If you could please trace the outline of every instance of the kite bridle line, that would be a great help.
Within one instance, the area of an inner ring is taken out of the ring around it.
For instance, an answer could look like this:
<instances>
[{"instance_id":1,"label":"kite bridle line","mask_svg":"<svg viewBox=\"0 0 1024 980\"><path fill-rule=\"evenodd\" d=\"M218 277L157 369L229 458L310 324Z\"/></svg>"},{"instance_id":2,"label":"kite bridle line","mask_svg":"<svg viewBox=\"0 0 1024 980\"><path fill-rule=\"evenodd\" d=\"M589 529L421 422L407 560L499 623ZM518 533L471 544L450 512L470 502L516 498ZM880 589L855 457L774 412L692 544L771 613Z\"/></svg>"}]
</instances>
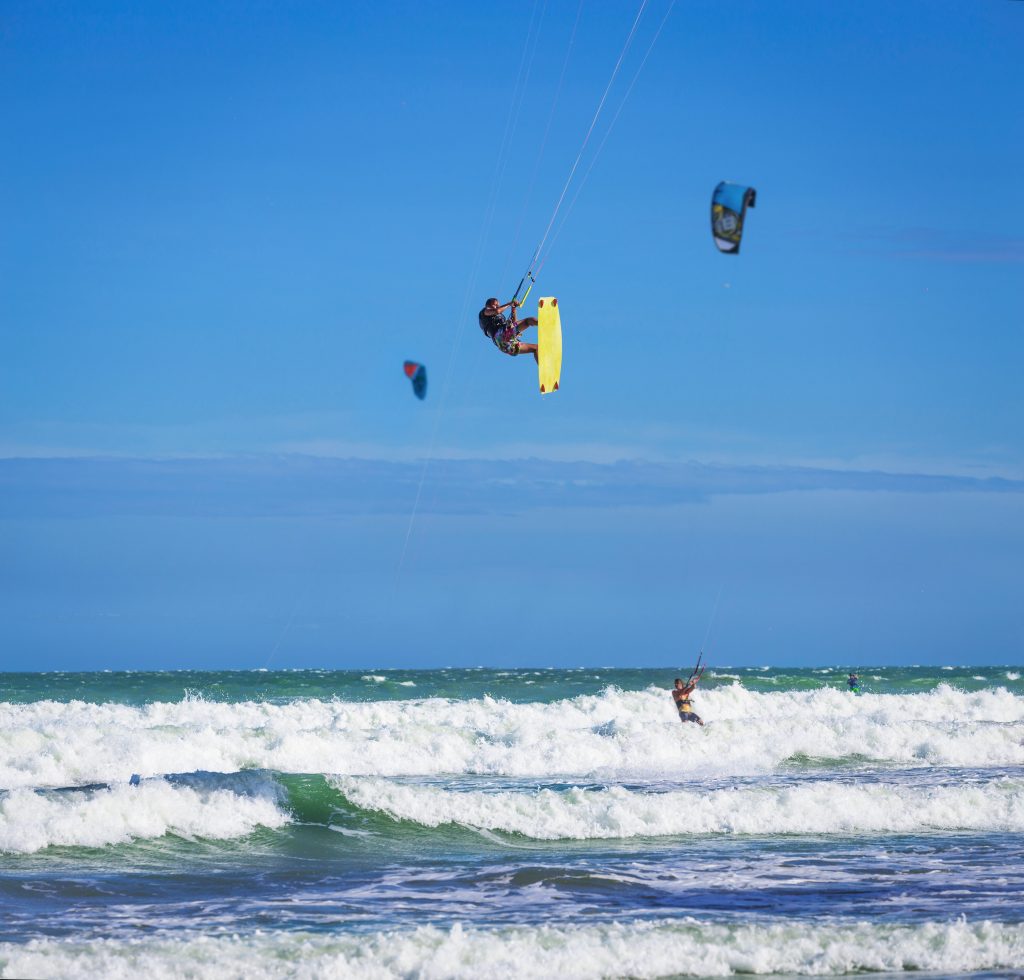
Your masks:
<instances>
[{"instance_id":1,"label":"kite bridle line","mask_svg":"<svg viewBox=\"0 0 1024 980\"><path fill-rule=\"evenodd\" d=\"M558 225L555 229L543 261L533 269L537 275L547 261L577 202L597 161L621 114L674 8L676 0L671 1L624 95L601 140L593 154L586 170L578 183L575 191L564 212Z\"/></svg>"},{"instance_id":2,"label":"kite bridle line","mask_svg":"<svg viewBox=\"0 0 1024 980\"><path fill-rule=\"evenodd\" d=\"M707 627L704 640L701 646L697 662L695 666L691 672L687 681L687 687L692 682L699 681L704 673L706 666L702 667L704 648L708 643L710 632L716 616L722 590L720 585Z\"/></svg>"},{"instance_id":3,"label":"kite bridle line","mask_svg":"<svg viewBox=\"0 0 1024 980\"><path fill-rule=\"evenodd\" d=\"M540 146L531 175L529 184L519 216L512 244L501 279L505 279L512 252L518 245L524 217L533 194L536 181L549 139L556 111L560 98L570 59L572 55L585 0L579 0L576 13L554 96L551 102ZM524 275L514 294L517 297L528 275L532 277L532 271ZM537 254L535 253L529 264L531 271L537 260Z\"/></svg>"},{"instance_id":4,"label":"kite bridle line","mask_svg":"<svg viewBox=\"0 0 1024 980\"><path fill-rule=\"evenodd\" d=\"M569 188L572 182L616 78L626 54L631 44L642 16L649 0L641 0L640 6L591 121L544 232L515 294L517 300L519 291L528 277L531 281L523 298L524 302L535 280L534 271L540 268L536 265L554 224Z\"/></svg>"},{"instance_id":5,"label":"kite bridle line","mask_svg":"<svg viewBox=\"0 0 1024 980\"><path fill-rule=\"evenodd\" d=\"M713 624L716 616L722 591L722 586L720 585L706 631L704 641L701 646L701 655L703 652L703 648L708 645L708 641Z\"/></svg>"},{"instance_id":6,"label":"kite bridle line","mask_svg":"<svg viewBox=\"0 0 1024 980\"><path fill-rule=\"evenodd\" d=\"M462 303L449 353L447 365L440 388L440 399L434 420L428 453L423 459L415 496L393 578L389 608L394 605L399 583L418 513L428 469L434 457L439 431L454 373L455 360L462 338L462 324L470 308L470 294L476 282L488 233L495 214L514 128L525 94L523 75L534 34L534 21L539 0L534 0L528 28L525 33L519 67L506 118L505 127L498 153L499 161L492 175L487 200Z\"/></svg>"}]
</instances>

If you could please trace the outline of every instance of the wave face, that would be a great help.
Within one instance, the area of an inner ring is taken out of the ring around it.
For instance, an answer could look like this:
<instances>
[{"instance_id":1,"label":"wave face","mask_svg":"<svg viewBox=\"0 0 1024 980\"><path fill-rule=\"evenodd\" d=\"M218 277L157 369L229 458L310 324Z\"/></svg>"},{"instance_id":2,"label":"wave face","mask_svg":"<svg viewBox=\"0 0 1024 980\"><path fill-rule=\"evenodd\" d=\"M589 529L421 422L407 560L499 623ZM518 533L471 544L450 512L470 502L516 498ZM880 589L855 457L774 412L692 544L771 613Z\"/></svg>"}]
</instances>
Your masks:
<instances>
[{"instance_id":1,"label":"wave face","mask_svg":"<svg viewBox=\"0 0 1024 980\"><path fill-rule=\"evenodd\" d=\"M836 976L860 972L930 971L944 975L1018 967L1024 960L1024 926L982 922L929 923L905 927L867 924L814 925L786 922L731 926L665 921L585 926L485 929L421 927L413 930L326 937L309 934L262 935L252 939L203 937L186 940L159 938L126 943L34 941L24 946L0 944L0 968L6 976L51 976L134 980L140 973L154 980L173 980L184 975L224 978L278 978L363 977L383 980L412 977L476 980L480 977L575 978L629 976L637 978L754 975Z\"/></svg>"},{"instance_id":2,"label":"wave face","mask_svg":"<svg viewBox=\"0 0 1024 980\"><path fill-rule=\"evenodd\" d=\"M75 847L94 848L171 836L212 840L238 839L249 835L259 827L281 828L293 819L282 804L285 798L282 786L261 774L242 773L227 779L211 774L173 783L161 779L147 780L136 786L122 784L68 792L36 792L21 788L0 795L0 853L30 854L49 847Z\"/></svg>"},{"instance_id":3,"label":"wave face","mask_svg":"<svg viewBox=\"0 0 1024 980\"><path fill-rule=\"evenodd\" d=\"M1024 832L1024 780L1002 779L984 785L922 788L898 785L839 785L823 782L796 785L650 793L615 787L598 790L575 788L562 791L516 792L451 792L437 788L404 785L381 779L361 780L347 777L331 779L348 800L359 807L431 828L449 824L516 834L539 840L628 838L702 834L921 834L936 831Z\"/></svg>"},{"instance_id":4,"label":"wave face","mask_svg":"<svg viewBox=\"0 0 1024 980\"><path fill-rule=\"evenodd\" d=\"M196 698L140 706L47 701L0 705L0 785L9 789L119 781L132 772L148 775L198 770L232 772L252 768L358 776L423 776L473 774L528 778L680 779L689 775L739 775L772 772L790 763L841 764L854 760L878 765L999 767L1024 765L1024 698L1001 688L965 693L944 684L924 694L852 696L834 689L770 693L752 692L737 683L701 693L698 708L711 725L681 729L667 691L624 692L618 689L551 702L518 703L490 698L352 702L306 699L278 705L264 702L223 703Z\"/></svg>"},{"instance_id":5,"label":"wave face","mask_svg":"<svg viewBox=\"0 0 1024 980\"><path fill-rule=\"evenodd\" d=\"M659 787L628 788L624 786L541 788L506 780L486 791L458 790L375 777L307 776L297 782L283 774L253 771L226 775L201 773L143 780L139 786L119 784L76 790L50 791L13 790L0 797L0 853L30 854L48 847L99 847L167 837L213 840L243 839L259 829L277 830L298 825L317 825L355 834L362 818L379 816L376 833L391 833L395 821L430 829L448 826L516 835L538 841L631 839L721 834L783 835L929 834L935 832L1024 833L1024 776L942 785L870 776L848 781L791 778L780 782L682 790Z\"/></svg>"}]
</instances>

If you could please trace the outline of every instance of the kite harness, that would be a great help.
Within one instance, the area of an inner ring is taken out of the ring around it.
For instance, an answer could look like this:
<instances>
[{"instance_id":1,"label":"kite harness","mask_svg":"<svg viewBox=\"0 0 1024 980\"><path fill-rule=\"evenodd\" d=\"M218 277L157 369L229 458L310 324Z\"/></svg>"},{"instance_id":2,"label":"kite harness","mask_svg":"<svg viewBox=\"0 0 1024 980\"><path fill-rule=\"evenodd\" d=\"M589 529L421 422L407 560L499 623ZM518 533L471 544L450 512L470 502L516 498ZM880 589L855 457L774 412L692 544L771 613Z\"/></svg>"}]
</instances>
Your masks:
<instances>
[{"instance_id":1,"label":"kite harness","mask_svg":"<svg viewBox=\"0 0 1024 980\"><path fill-rule=\"evenodd\" d=\"M514 356L519 353L519 339L521 332L517 317L517 308L519 304L513 299L509 315L504 315L496 312L492 315L485 315L487 310L482 310L478 317L481 329L497 348L504 353Z\"/></svg>"}]
</instances>

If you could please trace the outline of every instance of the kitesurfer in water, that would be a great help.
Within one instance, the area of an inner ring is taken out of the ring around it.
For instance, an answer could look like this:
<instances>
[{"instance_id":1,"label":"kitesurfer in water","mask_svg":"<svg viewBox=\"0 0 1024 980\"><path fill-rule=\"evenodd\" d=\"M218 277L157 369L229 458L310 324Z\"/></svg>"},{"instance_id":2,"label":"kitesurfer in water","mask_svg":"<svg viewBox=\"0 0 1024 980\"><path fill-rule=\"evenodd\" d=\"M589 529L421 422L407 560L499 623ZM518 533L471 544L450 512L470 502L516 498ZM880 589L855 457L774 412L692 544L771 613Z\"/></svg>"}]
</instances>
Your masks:
<instances>
[{"instance_id":1,"label":"kitesurfer in water","mask_svg":"<svg viewBox=\"0 0 1024 980\"><path fill-rule=\"evenodd\" d=\"M677 677L674 682L674 688L671 693L679 713L680 722L695 722L703 727L704 721L693 711L691 696L699 680L699 673L686 682Z\"/></svg>"},{"instance_id":2,"label":"kitesurfer in water","mask_svg":"<svg viewBox=\"0 0 1024 980\"><path fill-rule=\"evenodd\" d=\"M532 353L536 361L538 348L536 344L524 342L519 339L522 332L529 327L537 325L537 318L529 317L520 321L516 319L517 304L515 300L501 305L496 297L487 298L484 308L478 313L478 320L481 329L499 350L511 356L516 356L522 353ZM511 315L507 318L502 313L507 309L511 309Z\"/></svg>"},{"instance_id":3,"label":"kitesurfer in water","mask_svg":"<svg viewBox=\"0 0 1024 980\"><path fill-rule=\"evenodd\" d=\"M848 677L847 683L848 685L848 689L853 692L859 692L859 676L855 673L851 672Z\"/></svg>"}]
</instances>

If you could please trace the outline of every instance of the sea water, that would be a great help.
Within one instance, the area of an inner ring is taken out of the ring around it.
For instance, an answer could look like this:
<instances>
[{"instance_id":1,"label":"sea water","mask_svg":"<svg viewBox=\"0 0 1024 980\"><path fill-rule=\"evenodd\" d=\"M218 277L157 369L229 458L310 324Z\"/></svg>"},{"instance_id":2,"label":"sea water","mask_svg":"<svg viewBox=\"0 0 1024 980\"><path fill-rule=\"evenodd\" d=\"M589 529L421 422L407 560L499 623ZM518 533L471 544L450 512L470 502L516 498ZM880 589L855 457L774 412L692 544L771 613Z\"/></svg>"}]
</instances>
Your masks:
<instances>
[{"instance_id":1,"label":"sea water","mask_svg":"<svg viewBox=\"0 0 1024 980\"><path fill-rule=\"evenodd\" d=\"M0 975L7 977L538 977L900 974L1009 977L1024 969L1024 668L860 668L861 693L846 691L846 669L731 669L711 667L694 697L707 726L680 724L668 691L679 669L194 672L0 674Z\"/></svg>"}]
</instances>

